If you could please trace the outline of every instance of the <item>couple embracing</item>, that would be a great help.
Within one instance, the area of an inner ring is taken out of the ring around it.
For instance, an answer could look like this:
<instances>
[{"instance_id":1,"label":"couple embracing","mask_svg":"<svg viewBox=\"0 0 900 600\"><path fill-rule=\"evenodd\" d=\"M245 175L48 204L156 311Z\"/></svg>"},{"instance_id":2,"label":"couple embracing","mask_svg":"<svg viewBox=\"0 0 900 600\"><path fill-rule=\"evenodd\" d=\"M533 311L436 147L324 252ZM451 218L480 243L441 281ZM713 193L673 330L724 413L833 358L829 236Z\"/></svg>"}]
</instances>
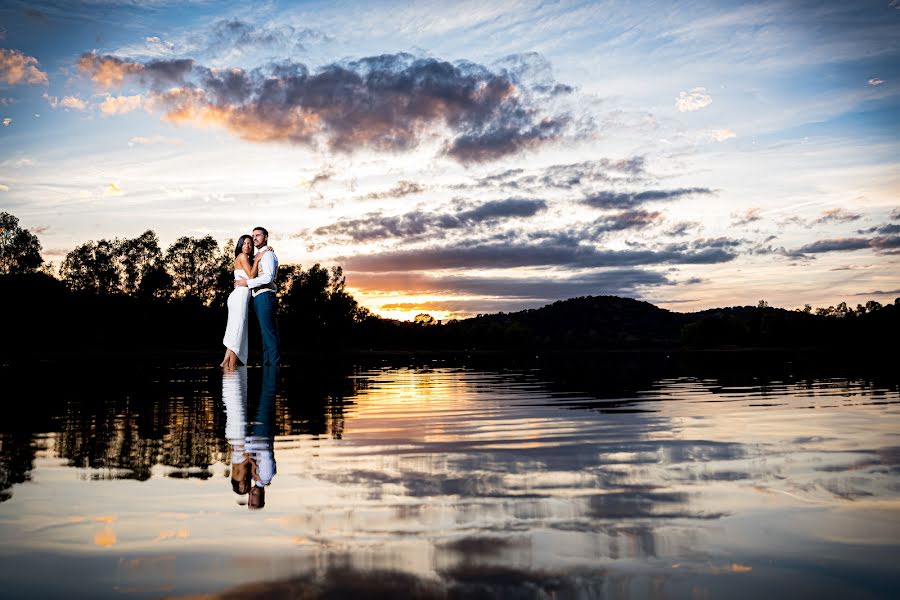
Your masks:
<instances>
[{"instance_id":1,"label":"couple embracing","mask_svg":"<svg viewBox=\"0 0 900 600\"><path fill-rule=\"evenodd\" d=\"M226 348L225 358L220 366L230 370L236 368L238 360L246 366L248 359L249 312L251 303L262 333L263 365L278 365L280 361L279 336L276 317L277 309L277 286L275 281L277 273L278 261L273 250L268 244L268 231L262 227L255 227L250 235L242 235L236 243L234 265L234 289L227 299L228 317L223 343Z\"/></svg>"}]
</instances>

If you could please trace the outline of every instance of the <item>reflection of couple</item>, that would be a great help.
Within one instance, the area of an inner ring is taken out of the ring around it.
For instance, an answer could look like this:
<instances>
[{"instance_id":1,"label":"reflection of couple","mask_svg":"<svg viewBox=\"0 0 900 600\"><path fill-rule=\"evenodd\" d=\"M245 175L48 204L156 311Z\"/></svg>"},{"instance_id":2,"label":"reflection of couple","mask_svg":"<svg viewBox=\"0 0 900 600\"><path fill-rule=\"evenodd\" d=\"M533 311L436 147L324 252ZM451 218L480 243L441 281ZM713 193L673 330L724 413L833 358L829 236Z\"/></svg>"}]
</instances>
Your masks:
<instances>
[{"instance_id":1,"label":"reflection of couple","mask_svg":"<svg viewBox=\"0 0 900 600\"><path fill-rule=\"evenodd\" d=\"M274 447L275 392L278 369L273 366L263 366L262 384L258 406L253 421L247 422L247 367L241 367L223 373L223 399L226 411L226 437L231 447L231 481L234 492L240 496L247 495L247 504L249 509L262 509L265 505L265 487L270 484L276 470Z\"/></svg>"},{"instance_id":2,"label":"reflection of couple","mask_svg":"<svg viewBox=\"0 0 900 600\"><path fill-rule=\"evenodd\" d=\"M264 365L278 365L280 360L278 327L276 319L277 305L277 287L275 281L278 265L278 261L272 248L268 246L268 231L262 227L256 227L251 235L242 235L236 243L234 265L234 288L227 300L228 318L223 342L226 348L225 358L220 366L233 370L239 361L246 366L248 358L248 317L251 298L261 331ZM254 258L254 246L259 252Z\"/></svg>"}]
</instances>

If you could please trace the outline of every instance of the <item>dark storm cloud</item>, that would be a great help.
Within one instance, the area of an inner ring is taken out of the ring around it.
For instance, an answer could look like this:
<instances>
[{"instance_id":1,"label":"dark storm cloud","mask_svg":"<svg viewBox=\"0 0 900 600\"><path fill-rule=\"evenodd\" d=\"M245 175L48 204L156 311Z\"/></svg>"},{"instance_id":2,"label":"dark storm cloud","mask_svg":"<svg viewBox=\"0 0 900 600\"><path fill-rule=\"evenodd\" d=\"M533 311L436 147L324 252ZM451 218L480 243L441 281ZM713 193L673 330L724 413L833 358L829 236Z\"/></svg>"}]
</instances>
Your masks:
<instances>
[{"instance_id":1,"label":"dark storm cloud","mask_svg":"<svg viewBox=\"0 0 900 600\"><path fill-rule=\"evenodd\" d=\"M857 233L862 234L866 234L877 233L883 235L891 235L900 234L900 224L891 223L873 227L866 229L858 230Z\"/></svg>"},{"instance_id":2,"label":"dark storm cloud","mask_svg":"<svg viewBox=\"0 0 900 600\"><path fill-rule=\"evenodd\" d=\"M870 248L876 251L887 252L891 252L895 249L900 248L900 236L879 236L872 238L840 238L820 240L803 246L797 250L798 253L807 254L814 254L841 251L851 251Z\"/></svg>"},{"instance_id":3,"label":"dark storm cloud","mask_svg":"<svg viewBox=\"0 0 900 600\"><path fill-rule=\"evenodd\" d=\"M511 198L502 200L490 201L475 207L453 213L418 210L392 216L374 212L357 219L341 219L333 224L317 228L313 233L317 235L346 238L355 242L361 242L391 238L417 238L425 235L487 223L494 223L505 219L530 217L547 207L543 200Z\"/></svg>"},{"instance_id":4,"label":"dark storm cloud","mask_svg":"<svg viewBox=\"0 0 900 600\"><path fill-rule=\"evenodd\" d=\"M134 62L111 56L83 55L77 66L97 83L110 88L129 80L138 80L157 91L163 83L180 86L150 95L153 105L164 110L163 119L172 122L218 124L244 139L260 142L287 142L316 146L323 144L334 151L351 152L363 147L387 151L408 150L443 127L450 132L444 143L444 154L463 163L490 161L560 138L570 121L570 115L544 113L541 91L514 82L507 72L496 73L480 65L463 61L453 63L401 53L370 57L329 65L312 73L304 64L286 61L255 70L195 68L190 82L183 81L194 65L192 60ZM239 23L222 26L239 33L243 30Z\"/></svg>"},{"instance_id":5,"label":"dark storm cloud","mask_svg":"<svg viewBox=\"0 0 900 600\"><path fill-rule=\"evenodd\" d=\"M348 285L358 289L366 289L402 291L410 293L434 293L458 295L503 296L492 306L482 299L470 301L459 300L435 302L433 306L415 305L416 309L427 310L440 308L469 313L493 309L506 311L534 307L534 301L549 301L587 295L613 295L630 294L639 286L659 286L672 284L665 274L650 270L626 268L593 272L565 277L544 276L482 277L457 275L438 277L422 273L394 272L381 273L363 272L353 272L348 275ZM508 301L512 298L529 299L526 303L512 304Z\"/></svg>"},{"instance_id":6,"label":"dark storm cloud","mask_svg":"<svg viewBox=\"0 0 900 600\"><path fill-rule=\"evenodd\" d=\"M596 208L609 209L625 209L634 207L648 202L669 201L685 196L700 195L709 195L715 193L710 188L680 188L671 190L649 190L641 192L623 192L601 191L586 196L582 201L583 203Z\"/></svg>"},{"instance_id":7,"label":"dark storm cloud","mask_svg":"<svg viewBox=\"0 0 900 600\"><path fill-rule=\"evenodd\" d=\"M545 142L560 139L563 130L570 120L568 116L546 117L533 124L534 112L527 110L512 110L497 121L459 136L450 143L446 149L447 154L462 163L486 162L539 145Z\"/></svg>"},{"instance_id":8,"label":"dark storm cloud","mask_svg":"<svg viewBox=\"0 0 900 600\"><path fill-rule=\"evenodd\" d=\"M475 242L461 242L453 245L388 251L376 254L342 257L337 260L351 270L375 272L383 271L445 269L479 269L548 266L576 268L618 267L660 264L707 264L727 262L737 257L734 249L741 241L722 238L712 240L704 239L682 244L670 244L655 248L636 248L623 250L606 250L583 244L565 232L548 234L546 238L527 241Z\"/></svg>"}]
</instances>

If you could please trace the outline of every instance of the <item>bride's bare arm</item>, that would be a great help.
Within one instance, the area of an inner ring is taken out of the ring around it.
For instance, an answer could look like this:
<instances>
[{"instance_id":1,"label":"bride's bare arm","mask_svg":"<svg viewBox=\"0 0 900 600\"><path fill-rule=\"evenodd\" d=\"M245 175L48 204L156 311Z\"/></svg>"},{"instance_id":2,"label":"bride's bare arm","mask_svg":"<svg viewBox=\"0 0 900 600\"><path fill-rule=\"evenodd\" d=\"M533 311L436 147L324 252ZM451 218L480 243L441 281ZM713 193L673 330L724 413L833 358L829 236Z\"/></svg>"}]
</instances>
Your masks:
<instances>
[{"instance_id":1,"label":"bride's bare arm","mask_svg":"<svg viewBox=\"0 0 900 600\"><path fill-rule=\"evenodd\" d=\"M248 275L248 279L252 279L258 276L259 263L263 255L272 249L267 246L258 253L256 255L252 267L246 256L242 254L237 257L239 268L243 269Z\"/></svg>"},{"instance_id":2,"label":"bride's bare arm","mask_svg":"<svg viewBox=\"0 0 900 600\"><path fill-rule=\"evenodd\" d=\"M246 273L248 274L248 278L252 278L256 275L251 274L252 268L246 255L240 254L236 259L236 268L242 269Z\"/></svg>"}]
</instances>

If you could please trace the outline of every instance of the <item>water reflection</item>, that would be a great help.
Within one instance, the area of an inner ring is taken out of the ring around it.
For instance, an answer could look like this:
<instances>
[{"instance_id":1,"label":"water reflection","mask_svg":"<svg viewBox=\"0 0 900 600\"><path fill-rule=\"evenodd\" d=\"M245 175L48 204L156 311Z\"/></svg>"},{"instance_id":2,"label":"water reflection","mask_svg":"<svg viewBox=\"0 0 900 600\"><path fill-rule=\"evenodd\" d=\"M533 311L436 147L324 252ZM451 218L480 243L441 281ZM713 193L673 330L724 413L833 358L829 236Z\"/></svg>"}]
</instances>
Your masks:
<instances>
[{"instance_id":1,"label":"water reflection","mask_svg":"<svg viewBox=\"0 0 900 600\"><path fill-rule=\"evenodd\" d=\"M276 473L276 463L274 453L276 405L276 393L278 366L264 366L262 373L261 388L253 420L248 422L247 367L223 372L222 397L227 417L225 434L231 449L231 483L233 491L240 496L247 496L245 503L251 509L262 509L265 505L265 490Z\"/></svg>"},{"instance_id":2,"label":"water reflection","mask_svg":"<svg viewBox=\"0 0 900 600\"><path fill-rule=\"evenodd\" d=\"M803 580L805 593L878 597L899 581L892 559L900 548L900 396L895 385L852 380L752 381L663 376L621 393L585 394L575 378L551 383L535 371L490 372L455 368L315 368L157 371L99 395L69 397L53 413L52 426L4 434L0 448L7 499L0 507L0 574L15 590L27 590L28 575L51 560L81 568L95 587L113 570L121 590L153 584L153 593L194 594L228 591L229 597L260 596L264 591L301 590L310 598L340 594L374 595L400 589L421 597L634 597L710 595L791 597L785 582ZM263 510L252 516L234 500Z\"/></svg>"}]
</instances>

